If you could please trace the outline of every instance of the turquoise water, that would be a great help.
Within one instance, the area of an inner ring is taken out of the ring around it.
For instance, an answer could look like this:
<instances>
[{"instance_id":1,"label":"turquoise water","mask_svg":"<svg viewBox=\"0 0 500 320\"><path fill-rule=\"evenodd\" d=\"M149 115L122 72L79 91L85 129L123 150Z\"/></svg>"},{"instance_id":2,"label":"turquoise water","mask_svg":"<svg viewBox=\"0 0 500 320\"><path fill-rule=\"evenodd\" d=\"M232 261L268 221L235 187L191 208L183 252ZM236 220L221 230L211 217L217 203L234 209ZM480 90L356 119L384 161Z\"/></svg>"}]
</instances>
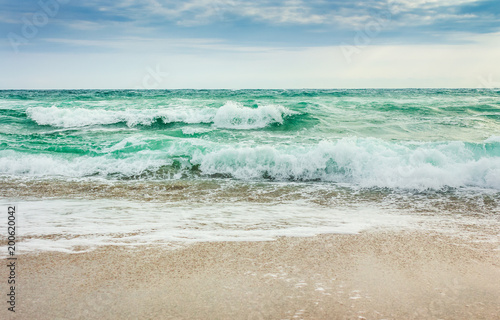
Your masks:
<instances>
[{"instance_id":1,"label":"turquoise water","mask_svg":"<svg viewBox=\"0 0 500 320\"><path fill-rule=\"evenodd\" d=\"M321 233L353 233L372 228L399 228L452 229L455 234L473 233L497 241L500 219L500 91L486 90L186 90L120 91L86 90L64 91L0 91L0 203L18 203L22 230L27 237L20 245L25 250L72 250L103 245L146 244L160 242L230 240L269 240L281 236L308 236Z\"/></svg>"},{"instance_id":2,"label":"turquoise water","mask_svg":"<svg viewBox=\"0 0 500 320\"><path fill-rule=\"evenodd\" d=\"M483 90L229 90L78 91L0 91L0 174L15 177L56 177L60 178L99 177L112 180L131 179L143 180L221 178L254 181L322 181L364 187L380 187L410 189L429 189L473 187L500 189L500 97L499 91Z\"/></svg>"}]
</instances>

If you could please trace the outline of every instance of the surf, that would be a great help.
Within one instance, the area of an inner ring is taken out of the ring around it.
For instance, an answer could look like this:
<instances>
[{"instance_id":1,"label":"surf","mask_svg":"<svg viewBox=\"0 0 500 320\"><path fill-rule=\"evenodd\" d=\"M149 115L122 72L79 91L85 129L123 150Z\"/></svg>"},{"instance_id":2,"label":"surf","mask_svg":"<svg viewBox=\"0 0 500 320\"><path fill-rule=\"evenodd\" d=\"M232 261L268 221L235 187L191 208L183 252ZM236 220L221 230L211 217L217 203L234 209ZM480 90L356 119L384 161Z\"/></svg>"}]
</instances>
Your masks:
<instances>
[{"instance_id":1,"label":"surf","mask_svg":"<svg viewBox=\"0 0 500 320\"><path fill-rule=\"evenodd\" d=\"M124 123L129 127L144 126L150 126L158 120L166 124L172 123L195 124L212 124L215 128L234 129L255 129L264 128L273 124L283 124L285 118L299 113L278 105L260 105L254 108L244 106L240 103L229 101L219 108L207 107L200 108L188 107L173 107L153 109L136 109L114 110L75 108L63 108L54 106L48 107L29 107L26 111L27 117L39 125L60 128L78 128L90 126Z\"/></svg>"}]
</instances>

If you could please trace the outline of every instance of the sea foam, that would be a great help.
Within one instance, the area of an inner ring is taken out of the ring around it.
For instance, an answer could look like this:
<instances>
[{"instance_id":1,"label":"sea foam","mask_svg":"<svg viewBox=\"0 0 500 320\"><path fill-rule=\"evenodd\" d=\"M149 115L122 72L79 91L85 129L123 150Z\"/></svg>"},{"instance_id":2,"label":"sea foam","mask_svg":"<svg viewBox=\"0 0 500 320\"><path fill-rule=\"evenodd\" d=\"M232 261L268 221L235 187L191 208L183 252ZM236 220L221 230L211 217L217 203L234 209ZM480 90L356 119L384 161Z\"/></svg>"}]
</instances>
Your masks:
<instances>
[{"instance_id":1,"label":"sea foam","mask_svg":"<svg viewBox=\"0 0 500 320\"><path fill-rule=\"evenodd\" d=\"M329 208L313 207L298 203L280 204L272 205L240 202L231 204L208 204L202 205L170 204L166 206L164 203L124 201L110 199L89 201L81 200L46 200L41 201L17 202L23 213L19 217L24 233L31 236L22 242L23 252L59 251L64 252L79 252L105 245L123 246L151 245L211 241L268 241L284 236L311 236L323 233L356 233L374 227L386 227L399 228L407 226L416 219L376 208L362 207L357 210L350 208Z\"/></svg>"},{"instance_id":2,"label":"sea foam","mask_svg":"<svg viewBox=\"0 0 500 320\"><path fill-rule=\"evenodd\" d=\"M77 108L68 109L54 106L50 107L29 107L26 111L27 116L39 125L45 125L62 128L76 128L97 125L107 125L119 123L125 123L130 127L141 125L150 125L159 119L164 123L211 124L215 127L229 129L254 129L263 128L275 123L283 124L284 118L297 113L279 105L262 105L255 108L246 107L238 103L230 101L219 108L205 107L201 108L189 107L173 107L154 109L140 109L112 110Z\"/></svg>"},{"instance_id":3,"label":"sea foam","mask_svg":"<svg viewBox=\"0 0 500 320\"><path fill-rule=\"evenodd\" d=\"M228 102L218 110L213 120L215 126L219 128L244 129L255 129L267 127L269 125L274 123L283 124L284 118L298 113L282 106L276 105L263 105L256 108L251 108L245 107L240 104L233 102Z\"/></svg>"},{"instance_id":4,"label":"sea foam","mask_svg":"<svg viewBox=\"0 0 500 320\"><path fill-rule=\"evenodd\" d=\"M139 125L150 125L157 120L160 119L165 123L183 122L188 124L195 123L211 123L215 113L215 109L208 108L199 110L191 108L177 108L153 110L154 109L131 109L114 111L95 109L76 108L71 109L60 108L53 106L48 108L44 107L31 107L26 110L27 116L40 125L46 125L65 128L74 128L96 125L106 125L118 123L126 123L130 128Z\"/></svg>"},{"instance_id":5,"label":"sea foam","mask_svg":"<svg viewBox=\"0 0 500 320\"><path fill-rule=\"evenodd\" d=\"M206 154L199 154L191 161L200 165L200 170L206 174L220 174L229 175L239 179L258 179L263 177L278 180L314 180L353 184L363 187L403 188L414 189L437 189L445 187L462 187L469 186L500 189L500 157L486 154L479 154L461 142L409 144L393 143L371 138L367 139L345 138L335 142L324 141L315 146L296 146L281 148L266 146L251 148L238 148L232 147Z\"/></svg>"},{"instance_id":6,"label":"sea foam","mask_svg":"<svg viewBox=\"0 0 500 320\"><path fill-rule=\"evenodd\" d=\"M175 142L164 144L160 149L152 150L145 148L141 151L117 156L107 152L115 152L133 142L138 146L147 145L144 141L135 141L133 136L103 151L100 156L83 156L67 159L59 155L27 155L13 151L0 151L0 174L30 176L57 176L80 177L97 175L110 178L117 176L137 176L147 171L152 174L161 168L158 178L171 169L174 179L181 170L189 175L216 176L224 176L244 180L319 181L349 184L362 187L400 188L407 189L439 189L445 187L476 187L500 190L500 159L498 148L490 146L486 149L485 144L467 144L463 142L419 143L396 143L373 138L345 138L335 141L325 141L309 145L299 144L249 147L211 143L196 139L191 142ZM168 169L176 160L178 165Z\"/></svg>"}]
</instances>

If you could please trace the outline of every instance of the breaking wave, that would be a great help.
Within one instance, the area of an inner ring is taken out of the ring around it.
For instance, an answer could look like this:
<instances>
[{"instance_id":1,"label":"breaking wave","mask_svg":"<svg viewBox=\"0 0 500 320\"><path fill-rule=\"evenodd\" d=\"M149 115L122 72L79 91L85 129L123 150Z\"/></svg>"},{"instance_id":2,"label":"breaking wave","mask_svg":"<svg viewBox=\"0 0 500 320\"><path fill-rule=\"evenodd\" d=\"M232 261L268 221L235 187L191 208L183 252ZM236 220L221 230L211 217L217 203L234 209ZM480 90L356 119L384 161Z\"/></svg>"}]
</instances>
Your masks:
<instances>
[{"instance_id":1,"label":"breaking wave","mask_svg":"<svg viewBox=\"0 0 500 320\"><path fill-rule=\"evenodd\" d=\"M165 123L204 124L211 124L215 127L229 129L257 129L266 127L273 124L283 124L285 118L298 113L279 105L262 105L255 108L246 107L238 103L230 101L219 108L172 107L161 109L141 109L111 110L76 108L69 109L54 106L50 107L31 107L26 110L27 116L39 125L45 125L62 128L77 128L96 125L106 125L124 123L130 127L141 125L149 126L158 121Z\"/></svg>"},{"instance_id":2,"label":"breaking wave","mask_svg":"<svg viewBox=\"0 0 500 320\"><path fill-rule=\"evenodd\" d=\"M97 156L81 156L68 160L56 155L27 155L13 151L3 151L0 155L0 174L30 176L65 176L72 177L101 176L106 178L135 176L141 179L155 179L167 177L174 179L179 179L191 176L228 177L243 180L316 181L348 184L363 187L399 188L408 189L438 189L446 187L476 187L500 190L500 142L473 143L457 142L425 143L410 142L406 143L391 142L373 138L344 138L336 141L324 141L314 145L293 144L289 145L246 147L230 146L208 143L204 145L187 143L164 146L159 150L150 150L146 148L142 151L123 157L113 158L117 155L107 153Z\"/></svg>"}]
</instances>

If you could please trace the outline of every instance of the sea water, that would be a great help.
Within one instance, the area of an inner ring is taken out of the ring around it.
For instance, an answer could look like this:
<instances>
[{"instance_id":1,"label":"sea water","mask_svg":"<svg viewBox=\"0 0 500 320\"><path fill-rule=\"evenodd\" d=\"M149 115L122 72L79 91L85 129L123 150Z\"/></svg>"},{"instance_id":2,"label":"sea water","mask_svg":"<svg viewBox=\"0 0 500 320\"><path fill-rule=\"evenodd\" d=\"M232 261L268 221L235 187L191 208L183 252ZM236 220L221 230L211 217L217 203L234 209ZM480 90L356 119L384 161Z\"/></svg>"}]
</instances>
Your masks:
<instances>
[{"instance_id":1,"label":"sea water","mask_svg":"<svg viewBox=\"0 0 500 320\"><path fill-rule=\"evenodd\" d=\"M94 90L0 91L0 188L2 204L17 203L25 250L80 250L106 244L135 245L184 241L269 240L281 236L307 236L321 233L356 232L372 228L434 227L438 225L475 225L492 237L498 237L500 192L500 91L468 89L402 89L396 90Z\"/></svg>"}]
</instances>

